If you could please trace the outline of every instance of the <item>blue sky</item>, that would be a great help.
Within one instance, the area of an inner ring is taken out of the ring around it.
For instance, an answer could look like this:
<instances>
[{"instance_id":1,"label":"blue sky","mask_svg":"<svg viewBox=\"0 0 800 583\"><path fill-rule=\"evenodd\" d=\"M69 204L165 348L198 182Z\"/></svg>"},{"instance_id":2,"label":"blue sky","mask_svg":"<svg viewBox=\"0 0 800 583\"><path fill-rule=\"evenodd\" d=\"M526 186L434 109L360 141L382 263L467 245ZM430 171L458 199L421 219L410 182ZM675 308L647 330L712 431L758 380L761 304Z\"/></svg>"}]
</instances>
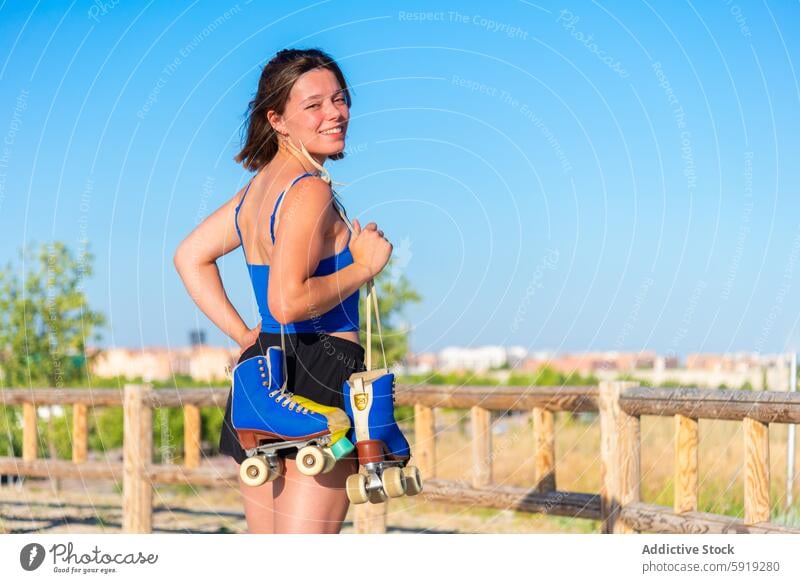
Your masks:
<instances>
[{"instance_id":1,"label":"blue sky","mask_svg":"<svg viewBox=\"0 0 800 583\"><path fill-rule=\"evenodd\" d=\"M406 311L414 351L437 350L447 345L518 344L533 350L651 350L677 354L742 350L774 352L797 348L800 246L798 37L789 23L800 22L800 4L784 2L498 2L274 3L258 2L130 3L98 2L3 3L0 7L0 220L3 264L25 243L61 239L77 251L87 239L96 257L94 278L85 284L92 305L109 316L104 346L184 346L191 328L204 327L212 344L229 343L191 302L171 264L175 247L198 222L236 192L251 176L232 160L240 144L240 128L264 63L282 47L321 47L338 60L354 89L347 159L328 164L351 217L376 221L392 240L401 270L424 300ZM228 295L251 326L257 324L257 310L239 249L219 261Z\"/></svg>"}]
</instances>

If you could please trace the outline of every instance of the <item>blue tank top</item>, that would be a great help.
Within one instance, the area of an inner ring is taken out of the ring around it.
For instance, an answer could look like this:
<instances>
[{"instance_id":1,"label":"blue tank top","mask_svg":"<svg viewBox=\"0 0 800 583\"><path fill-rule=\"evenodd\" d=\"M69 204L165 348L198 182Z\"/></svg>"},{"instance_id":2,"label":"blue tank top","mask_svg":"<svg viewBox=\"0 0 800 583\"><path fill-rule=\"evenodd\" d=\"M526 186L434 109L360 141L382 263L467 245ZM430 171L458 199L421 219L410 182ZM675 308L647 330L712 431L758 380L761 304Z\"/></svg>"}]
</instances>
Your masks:
<instances>
[{"instance_id":1,"label":"blue tank top","mask_svg":"<svg viewBox=\"0 0 800 583\"><path fill-rule=\"evenodd\" d=\"M284 325L284 331L290 333L359 331L359 316L358 312L359 290L357 290L341 303L322 315L306 320L294 322ZM268 304L269 265L251 264L247 260L242 237L238 222L238 214L252 182L252 178L235 210L235 225L240 241L262 321L261 326L262 332L281 332L281 324L271 315ZM349 249L350 233L348 228L348 240L343 250L320 261L312 277L330 275L353 263L353 258ZM314 174L306 173L294 179L288 187L278 197L270 218L270 232L273 245L275 241L274 227L276 212L284 195L296 182L307 176L315 176Z\"/></svg>"}]
</instances>

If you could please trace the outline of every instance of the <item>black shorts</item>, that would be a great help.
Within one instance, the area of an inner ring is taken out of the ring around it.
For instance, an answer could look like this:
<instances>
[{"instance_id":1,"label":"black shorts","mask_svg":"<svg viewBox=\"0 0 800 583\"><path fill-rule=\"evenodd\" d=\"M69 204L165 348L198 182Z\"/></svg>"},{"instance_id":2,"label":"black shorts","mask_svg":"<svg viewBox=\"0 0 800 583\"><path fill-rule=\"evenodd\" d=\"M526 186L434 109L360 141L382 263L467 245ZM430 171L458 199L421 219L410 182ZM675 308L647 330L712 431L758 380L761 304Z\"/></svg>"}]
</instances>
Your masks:
<instances>
[{"instance_id":1,"label":"black shorts","mask_svg":"<svg viewBox=\"0 0 800 583\"><path fill-rule=\"evenodd\" d=\"M336 407L344 410L344 400L342 390L343 383L354 372L366 370L364 359L365 351L363 347L351 341L323 333L286 333L285 338L287 366L288 370L287 389L297 395L306 397L321 404ZM219 443L220 452L231 456L240 464L247 458L231 422L231 393L229 392ZM269 347L274 346L281 347L281 333L261 333L257 342L245 350L238 362L242 361L257 355L264 355ZM295 458L296 451L289 449L280 452L284 457Z\"/></svg>"}]
</instances>

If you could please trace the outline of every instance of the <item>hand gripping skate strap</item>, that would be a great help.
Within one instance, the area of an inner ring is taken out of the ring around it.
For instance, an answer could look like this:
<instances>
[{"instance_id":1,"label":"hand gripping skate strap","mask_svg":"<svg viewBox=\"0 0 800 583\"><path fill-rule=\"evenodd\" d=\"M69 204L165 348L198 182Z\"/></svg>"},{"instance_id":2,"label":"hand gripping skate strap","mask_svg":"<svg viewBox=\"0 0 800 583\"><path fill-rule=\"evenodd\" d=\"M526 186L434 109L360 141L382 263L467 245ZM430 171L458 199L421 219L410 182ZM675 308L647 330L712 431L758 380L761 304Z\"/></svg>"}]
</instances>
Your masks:
<instances>
[{"instance_id":1,"label":"hand gripping skate strap","mask_svg":"<svg viewBox=\"0 0 800 583\"><path fill-rule=\"evenodd\" d=\"M384 367L387 367L385 351L382 335L376 288L374 284L374 280L370 279L367 283L368 291L365 300L367 304L365 312L367 320L366 364L367 370L372 370L372 358L371 349L372 343L371 338L372 334L371 329L371 318L372 310L374 310L375 319L378 330L378 334L384 361ZM354 230L352 224L340 204L334 191L334 205L351 232L351 234Z\"/></svg>"}]
</instances>

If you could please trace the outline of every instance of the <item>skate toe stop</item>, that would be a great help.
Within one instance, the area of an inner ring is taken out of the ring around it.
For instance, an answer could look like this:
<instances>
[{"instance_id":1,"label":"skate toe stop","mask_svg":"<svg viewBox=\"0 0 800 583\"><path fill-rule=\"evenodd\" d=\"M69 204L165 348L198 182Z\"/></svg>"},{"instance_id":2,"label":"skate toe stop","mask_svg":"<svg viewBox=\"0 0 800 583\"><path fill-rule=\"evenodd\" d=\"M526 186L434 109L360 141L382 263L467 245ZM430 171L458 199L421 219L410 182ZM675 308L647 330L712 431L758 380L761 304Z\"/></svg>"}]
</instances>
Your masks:
<instances>
[{"instance_id":1,"label":"skate toe stop","mask_svg":"<svg viewBox=\"0 0 800 583\"><path fill-rule=\"evenodd\" d=\"M356 448L346 437L342 437L331 446L330 449L336 459L338 460L352 452Z\"/></svg>"}]
</instances>

